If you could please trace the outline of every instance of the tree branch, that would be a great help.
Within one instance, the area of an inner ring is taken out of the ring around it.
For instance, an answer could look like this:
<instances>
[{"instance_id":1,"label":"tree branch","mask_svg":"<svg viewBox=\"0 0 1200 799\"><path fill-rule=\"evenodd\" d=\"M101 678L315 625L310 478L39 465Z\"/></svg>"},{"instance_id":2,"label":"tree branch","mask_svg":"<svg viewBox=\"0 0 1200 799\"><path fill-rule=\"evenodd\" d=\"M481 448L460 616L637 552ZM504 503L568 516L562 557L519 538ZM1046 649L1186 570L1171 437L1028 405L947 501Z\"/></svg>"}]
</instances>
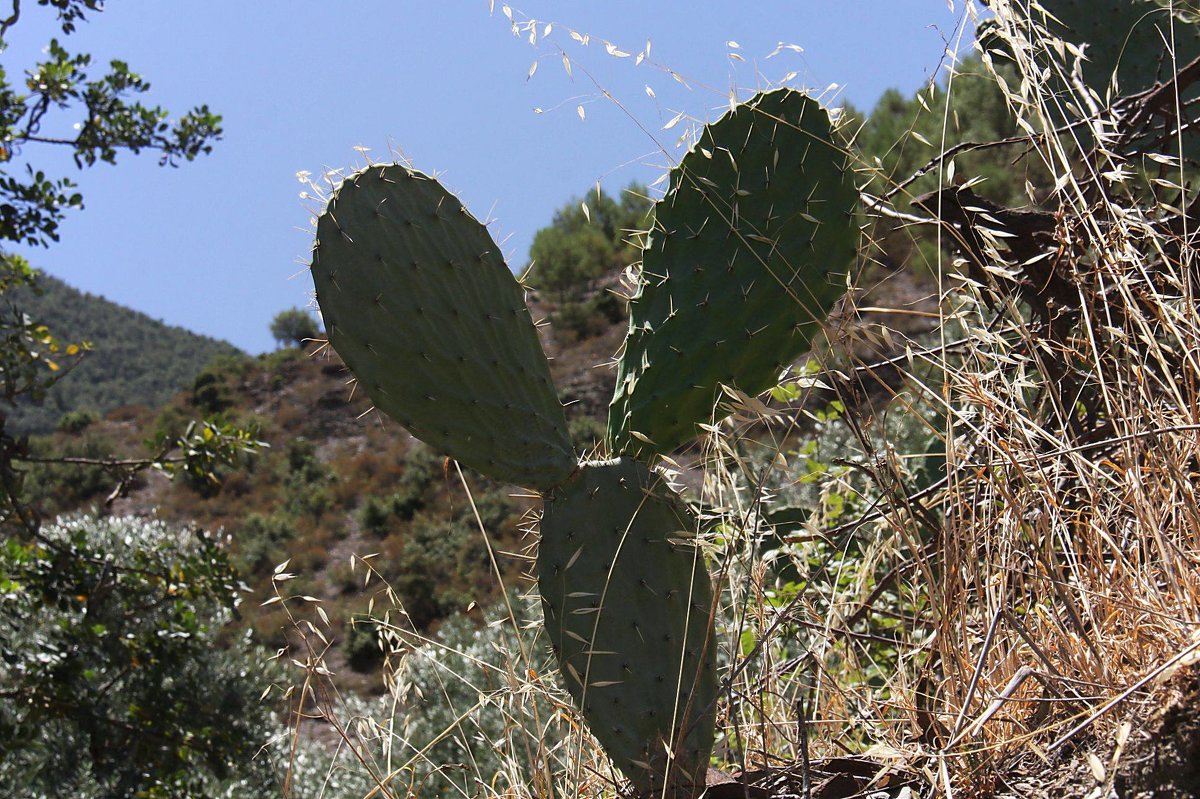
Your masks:
<instances>
[{"instance_id":1,"label":"tree branch","mask_svg":"<svg viewBox=\"0 0 1200 799\"><path fill-rule=\"evenodd\" d=\"M7 33L8 29L17 23L20 17L20 0L13 0L12 4L13 10L11 15L6 19L0 21L0 37Z\"/></svg>"}]
</instances>

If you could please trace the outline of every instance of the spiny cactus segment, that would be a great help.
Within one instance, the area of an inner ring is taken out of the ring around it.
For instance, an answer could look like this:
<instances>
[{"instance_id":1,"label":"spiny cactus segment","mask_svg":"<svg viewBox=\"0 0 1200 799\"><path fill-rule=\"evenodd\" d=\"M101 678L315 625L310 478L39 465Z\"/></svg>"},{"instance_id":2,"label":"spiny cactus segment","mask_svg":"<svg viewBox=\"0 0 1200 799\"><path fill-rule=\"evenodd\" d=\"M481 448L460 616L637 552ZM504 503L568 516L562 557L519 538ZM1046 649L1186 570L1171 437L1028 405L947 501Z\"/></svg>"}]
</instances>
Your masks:
<instances>
[{"instance_id":1,"label":"spiny cactus segment","mask_svg":"<svg viewBox=\"0 0 1200 799\"><path fill-rule=\"evenodd\" d=\"M783 89L759 95L706 128L698 143L672 172L669 190L656 207L655 222L643 260L640 289L630 303L630 327L618 368L616 392L610 405L608 436L611 452L641 455L668 452L696 436L698 423L713 422L721 384L755 395L776 383L782 370L809 348L820 321L841 293L857 242L852 214L858 199L846 152L837 142L828 114L804 93Z\"/></svg>"},{"instance_id":2,"label":"spiny cactus segment","mask_svg":"<svg viewBox=\"0 0 1200 799\"><path fill-rule=\"evenodd\" d=\"M576 460L546 360L520 289L485 227L434 179L399 165L371 166L345 179L318 220L311 270L319 303L331 342L376 406L432 446L499 480L546 489L562 481L575 469Z\"/></svg>"},{"instance_id":3,"label":"spiny cactus segment","mask_svg":"<svg viewBox=\"0 0 1200 799\"><path fill-rule=\"evenodd\" d=\"M667 780L674 795L702 787L714 736L716 689L712 612L713 593L703 555L695 544L696 520L663 479L629 457L585 464L579 475L547 495L541 522L542 540L538 555L538 582L549 635L569 691L587 715L593 732L613 759L645 795L659 795ZM666 751L674 752L673 763L666 763Z\"/></svg>"},{"instance_id":4,"label":"spiny cactus segment","mask_svg":"<svg viewBox=\"0 0 1200 799\"><path fill-rule=\"evenodd\" d=\"M538 561L539 584L547 632L561 667L566 686L587 717L592 730L617 765L646 796L659 796L668 784L668 795L692 795L702 789L714 737L716 692L715 647L712 618L712 590L703 555L695 545L696 520L661 477L631 458L585 464L579 475L546 496Z\"/></svg>"}]
</instances>

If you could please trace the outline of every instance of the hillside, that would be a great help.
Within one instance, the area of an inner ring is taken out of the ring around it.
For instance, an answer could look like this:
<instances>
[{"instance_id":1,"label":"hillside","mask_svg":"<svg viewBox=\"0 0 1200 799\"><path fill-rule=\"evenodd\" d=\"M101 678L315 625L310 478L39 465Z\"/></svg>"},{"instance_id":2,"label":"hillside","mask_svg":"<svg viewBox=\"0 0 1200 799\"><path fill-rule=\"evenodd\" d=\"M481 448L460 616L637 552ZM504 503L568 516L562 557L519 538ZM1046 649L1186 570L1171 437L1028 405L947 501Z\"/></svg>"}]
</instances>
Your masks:
<instances>
[{"instance_id":1,"label":"hillside","mask_svg":"<svg viewBox=\"0 0 1200 799\"><path fill-rule=\"evenodd\" d=\"M352 393L344 365L329 349L317 354L287 349L257 357L241 356L218 359L162 408L124 406L80 430L60 431L31 441L38 454L143 456L148 437L179 434L188 419L208 415L251 429L269 446L234 469L225 469L220 490L151 472L140 476L126 496L103 507L116 479L99 467L78 471L47 465L33 470L29 482L44 517L76 510L157 518L181 525L193 524L228 539L230 555L250 588L241 628L250 628L258 642L272 648L286 645L295 629L283 605L257 609L273 595L272 570L285 560L296 577L289 589L319 598L338 635L329 658L359 691L378 691L381 657L372 635L354 635L351 620L368 612L381 578L397 593L416 629L430 630L474 603L487 607L499 597L499 587L466 493L456 473L443 458ZM507 487L464 470L474 504L495 548L506 583L514 584L525 569L520 519L531 504ZM355 574L350 559L378 552L376 582L365 588L361 561ZM575 423L581 449L591 446L598 422ZM596 369L597 375L571 381L593 395L604 389L590 387L591 380L611 381L611 372ZM567 354L560 367L577 360Z\"/></svg>"},{"instance_id":2,"label":"hillside","mask_svg":"<svg viewBox=\"0 0 1200 799\"><path fill-rule=\"evenodd\" d=\"M89 411L100 415L124 405L160 406L188 384L207 363L218 355L237 355L241 352L230 344L157 321L147 315L89 293L82 292L53 277L42 275L39 280L40 292L22 291L19 304L31 317L46 324L60 338L74 342L89 342L93 348L57 383L41 406L23 405L9 414L8 429L16 433L43 433L54 429L64 414L73 411Z\"/></svg>"}]
</instances>

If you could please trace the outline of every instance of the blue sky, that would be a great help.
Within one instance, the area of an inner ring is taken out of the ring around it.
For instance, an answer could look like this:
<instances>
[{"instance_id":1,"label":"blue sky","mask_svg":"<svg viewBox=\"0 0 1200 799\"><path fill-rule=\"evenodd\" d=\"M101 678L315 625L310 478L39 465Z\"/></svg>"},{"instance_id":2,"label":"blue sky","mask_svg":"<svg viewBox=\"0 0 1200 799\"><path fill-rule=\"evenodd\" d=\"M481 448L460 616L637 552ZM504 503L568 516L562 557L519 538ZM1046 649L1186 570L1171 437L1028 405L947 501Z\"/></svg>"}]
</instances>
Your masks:
<instances>
[{"instance_id":1,"label":"blue sky","mask_svg":"<svg viewBox=\"0 0 1200 799\"><path fill-rule=\"evenodd\" d=\"M60 153L28 147L24 156L49 172L76 178L87 206L62 226L62 241L48 250L24 251L36 266L75 285L174 324L225 339L253 353L272 348L268 324L280 309L307 305L312 286L305 267L313 199L304 200L295 174L363 164L362 146L378 162L399 151L423 171L437 173L491 229L515 269L523 265L535 230L549 223L555 209L598 183L613 192L632 181L653 182L680 153L679 140L691 124L717 118L735 95L782 83L823 93L832 106L848 102L868 110L888 86L909 92L927 83L946 63L946 49L971 45L962 0L802 0L712 4L666 0L536 0L510 5L514 21L538 20L536 41L512 34L502 1L474 0L205 0L116 0L63 41L71 50L125 60L154 84L149 100L179 113L203 102L224 116L225 137L211 155L177 169L159 169L153 156L127 156L117 164L79 172ZM53 33L49 14L33 5L15 29L2 65L14 76L30 66Z\"/></svg>"}]
</instances>

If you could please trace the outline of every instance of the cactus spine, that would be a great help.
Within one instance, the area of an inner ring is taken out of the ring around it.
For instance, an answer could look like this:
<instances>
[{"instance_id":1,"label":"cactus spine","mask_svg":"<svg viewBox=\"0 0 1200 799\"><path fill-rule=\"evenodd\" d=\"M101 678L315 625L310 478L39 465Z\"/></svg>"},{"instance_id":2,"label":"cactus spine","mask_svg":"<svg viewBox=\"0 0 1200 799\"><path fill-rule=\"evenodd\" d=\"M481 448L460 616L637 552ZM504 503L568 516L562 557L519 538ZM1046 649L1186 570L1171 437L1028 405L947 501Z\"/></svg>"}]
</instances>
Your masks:
<instances>
[{"instance_id":1,"label":"cactus spine","mask_svg":"<svg viewBox=\"0 0 1200 799\"><path fill-rule=\"evenodd\" d=\"M609 440L614 460L577 464L522 292L485 229L434 180L400 165L370 166L343 182L318 220L311 271L331 341L378 407L427 442L495 479L538 488L545 498L538 563L546 627L566 685L608 753L643 795L691 796L699 794L714 742L717 691L712 586L696 537L697 521L660 475L640 461L683 443L695 433L695 424L713 417L716 391L722 383L755 393L772 384L780 368L808 347L816 321L839 293L830 273L846 266L853 249L853 188L825 112L803 94L783 90L759 96L707 129L700 143L674 172L646 258L610 415Z\"/></svg>"}]
</instances>

